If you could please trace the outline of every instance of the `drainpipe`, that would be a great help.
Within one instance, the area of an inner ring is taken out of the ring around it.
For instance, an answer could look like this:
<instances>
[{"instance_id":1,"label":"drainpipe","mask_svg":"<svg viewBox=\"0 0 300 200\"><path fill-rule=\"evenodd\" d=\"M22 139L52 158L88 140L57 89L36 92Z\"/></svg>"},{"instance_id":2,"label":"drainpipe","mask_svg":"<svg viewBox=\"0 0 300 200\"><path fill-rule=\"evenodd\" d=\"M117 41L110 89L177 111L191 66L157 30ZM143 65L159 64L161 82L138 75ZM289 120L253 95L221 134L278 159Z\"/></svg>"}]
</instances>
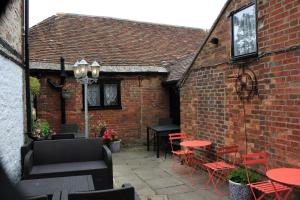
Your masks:
<instances>
[{"instance_id":1,"label":"drainpipe","mask_svg":"<svg viewBox=\"0 0 300 200\"><path fill-rule=\"evenodd\" d=\"M139 85L140 89L140 137L142 137L143 133L142 135L143 131L143 86L142 84L143 78L142 76L138 76Z\"/></svg>"},{"instance_id":2,"label":"drainpipe","mask_svg":"<svg viewBox=\"0 0 300 200\"><path fill-rule=\"evenodd\" d=\"M60 88L60 92L61 108L61 124L65 124L66 123L66 119L65 104L65 100L62 96L62 88ZM61 68L60 79L60 85L64 85L65 84L65 80L67 75L66 74L65 68L64 59L62 56L60 59Z\"/></svg>"},{"instance_id":3,"label":"drainpipe","mask_svg":"<svg viewBox=\"0 0 300 200\"><path fill-rule=\"evenodd\" d=\"M26 104L27 124L27 133L28 137L32 138L32 115L31 108L30 89L30 83L29 78L30 74L29 63L29 43L28 39L29 27L29 0L24 0L24 26L25 24L24 33L24 53L25 57L24 57L25 77L25 86L26 100Z\"/></svg>"}]
</instances>

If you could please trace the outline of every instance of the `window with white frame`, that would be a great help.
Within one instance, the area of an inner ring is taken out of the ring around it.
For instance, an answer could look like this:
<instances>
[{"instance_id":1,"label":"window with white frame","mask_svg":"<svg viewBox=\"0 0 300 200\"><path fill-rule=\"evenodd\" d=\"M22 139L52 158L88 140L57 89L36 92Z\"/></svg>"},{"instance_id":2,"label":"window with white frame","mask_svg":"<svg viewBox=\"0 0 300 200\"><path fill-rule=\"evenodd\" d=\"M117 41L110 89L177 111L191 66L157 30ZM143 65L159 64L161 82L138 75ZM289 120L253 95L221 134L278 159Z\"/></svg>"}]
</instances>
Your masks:
<instances>
[{"instance_id":1,"label":"window with white frame","mask_svg":"<svg viewBox=\"0 0 300 200\"><path fill-rule=\"evenodd\" d=\"M90 109L114 108L121 108L121 103L120 84L120 80L99 80L98 82L90 85L88 85L88 91L87 95L88 105Z\"/></svg>"}]
</instances>

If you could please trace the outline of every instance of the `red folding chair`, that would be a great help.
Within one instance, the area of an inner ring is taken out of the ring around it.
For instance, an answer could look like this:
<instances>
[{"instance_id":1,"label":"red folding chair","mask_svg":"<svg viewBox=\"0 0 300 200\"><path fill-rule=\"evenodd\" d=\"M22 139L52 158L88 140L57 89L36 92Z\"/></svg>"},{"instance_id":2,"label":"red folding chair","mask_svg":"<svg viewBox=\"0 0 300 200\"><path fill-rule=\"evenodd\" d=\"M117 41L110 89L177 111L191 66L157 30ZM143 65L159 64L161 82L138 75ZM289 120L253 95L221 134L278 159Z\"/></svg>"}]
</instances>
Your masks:
<instances>
[{"instance_id":1,"label":"red folding chair","mask_svg":"<svg viewBox=\"0 0 300 200\"><path fill-rule=\"evenodd\" d=\"M248 167L251 165L263 165L264 174L266 172L268 168L267 163L268 154L264 152L259 152L261 153L257 153L245 154L243 156L243 163L245 167L248 182L252 193L255 200L259 200L269 195L274 195L274 199L280 200L281 199L280 195L284 195L284 199L288 199L288 197L292 191L292 189L284 185L268 180L259 182L251 183L249 178L248 171ZM255 193L255 190L259 192L260 196L258 196L258 193Z\"/></svg>"},{"instance_id":2,"label":"red folding chair","mask_svg":"<svg viewBox=\"0 0 300 200\"><path fill-rule=\"evenodd\" d=\"M224 182L228 180L228 177L231 171L237 167L235 166L236 160L236 156L239 147L236 145L232 145L234 146L229 146L221 147L216 149L216 154L217 160L214 162L207 163L203 165L206 169L208 173L209 178L205 185L205 188L209 188L208 187L211 182L213 186L218 195L220 193L217 187L217 186L222 179ZM230 155L228 154L233 154L233 161L231 162L226 162L222 160L222 156L226 155ZM213 179L216 178L216 180Z\"/></svg>"},{"instance_id":3,"label":"red folding chair","mask_svg":"<svg viewBox=\"0 0 300 200\"><path fill-rule=\"evenodd\" d=\"M168 134L169 136L169 142L171 147L171 151L173 158L178 158L179 162L184 162L184 164L188 164L189 158L193 155L193 151L192 151L188 149L183 149L175 150L175 146L180 147L180 142L188 138L186 133L182 132L180 133L172 133ZM172 166L173 169L175 170L176 159L173 159Z\"/></svg>"}]
</instances>

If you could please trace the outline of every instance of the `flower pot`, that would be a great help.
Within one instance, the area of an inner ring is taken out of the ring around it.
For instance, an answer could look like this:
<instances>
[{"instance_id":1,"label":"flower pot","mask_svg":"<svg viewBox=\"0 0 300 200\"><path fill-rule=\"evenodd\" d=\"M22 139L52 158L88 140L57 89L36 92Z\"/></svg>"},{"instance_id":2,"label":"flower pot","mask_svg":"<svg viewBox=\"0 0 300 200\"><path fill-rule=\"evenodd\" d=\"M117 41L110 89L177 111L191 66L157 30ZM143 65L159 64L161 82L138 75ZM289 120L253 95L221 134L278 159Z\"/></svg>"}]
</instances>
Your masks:
<instances>
[{"instance_id":1,"label":"flower pot","mask_svg":"<svg viewBox=\"0 0 300 200\"><path fill-rule=\"evenodd\" d=\"M251 193L250 189L248 185L244 185L240 183L232 182L234 181L229 180L229 199L232 200L251 200Z\"/></svg>"},{"instance_id":2,"label":"flower pot","mask_svg":"<svg viewBox=\"0 0 300 200\"><path fill-rule=\"evenodd\" d=\"M110 144L110 149L112 153L119 152L120 152L121 140L117 140L119 141L115 141Z\"/></svg>"},{"instance_id":3,"label":"flower pot","mask_svg":"<svg viewBox=\"0 0 300 200\"><path fill-rule=\"evenodd\" d=\"M65 99L69 99L71 96L71 92L64 92L66 91L62 92L62 97Z\"/></svg>"}]
</instances>

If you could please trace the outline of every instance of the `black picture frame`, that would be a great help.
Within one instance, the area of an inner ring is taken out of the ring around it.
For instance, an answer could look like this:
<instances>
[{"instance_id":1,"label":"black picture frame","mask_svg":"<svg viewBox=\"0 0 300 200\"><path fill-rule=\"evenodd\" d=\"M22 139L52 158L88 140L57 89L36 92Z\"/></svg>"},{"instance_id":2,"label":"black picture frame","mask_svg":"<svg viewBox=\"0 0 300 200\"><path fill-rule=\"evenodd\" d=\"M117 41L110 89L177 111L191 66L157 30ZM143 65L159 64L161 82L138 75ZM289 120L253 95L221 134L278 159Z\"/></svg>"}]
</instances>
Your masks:
<instances>
[{"instance_id":1,"label":"black picture frame","mask_svg":"<svg viewBox=\"0 0 300 200\"><path fill-rule=\"evenodd\" d=\"M258 52L257 33L257 17L256 4L252 3L243 7L231 13L231 36L232 46L231 50L232 60L238 60L257 56Z\"/></svg>"}]
</instances>

